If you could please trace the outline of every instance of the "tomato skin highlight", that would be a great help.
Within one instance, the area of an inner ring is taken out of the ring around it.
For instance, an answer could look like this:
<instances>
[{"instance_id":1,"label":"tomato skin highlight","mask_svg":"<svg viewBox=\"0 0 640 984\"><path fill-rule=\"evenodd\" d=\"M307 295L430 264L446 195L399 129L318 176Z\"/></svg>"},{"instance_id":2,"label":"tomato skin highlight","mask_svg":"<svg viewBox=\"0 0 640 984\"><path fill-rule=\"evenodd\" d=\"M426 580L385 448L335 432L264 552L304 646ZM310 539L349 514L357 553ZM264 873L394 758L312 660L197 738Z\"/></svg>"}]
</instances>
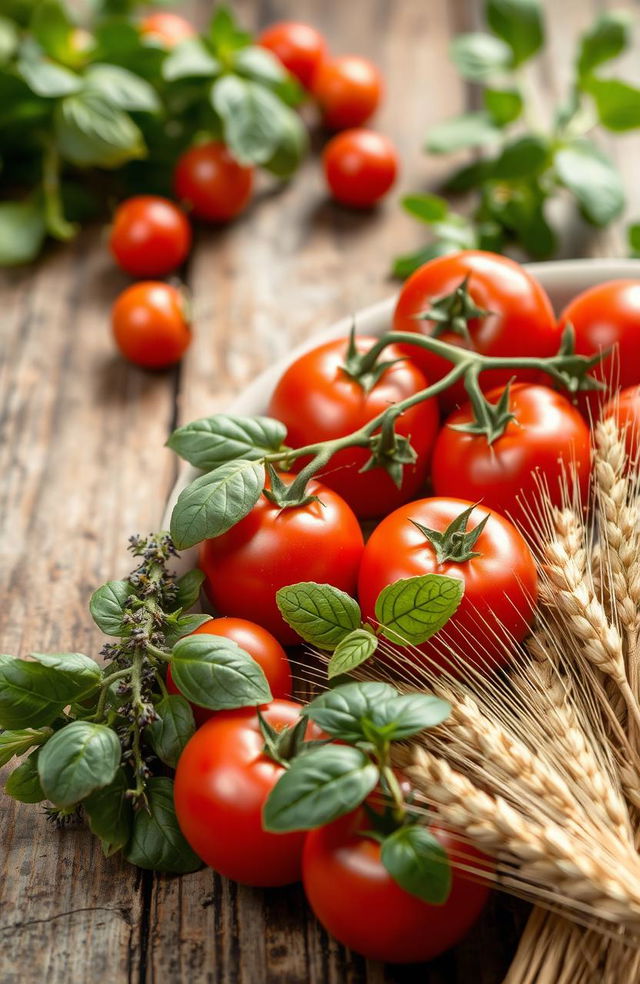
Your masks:
<instances>
[{"instance_id":1,"label":"tomato skin highlight","mask_svg":"<svg viewBox=\"0 0 640 984\"><path fill-rule=\"evenodd\" d=\"M353 511L337 493L313 479L308 485L308 493L321 499L302 506L283 509L269 501L263 494L247 516L223 535L203 542L199 564L205 575L205 590L215 609L222 614L252 619L271 632L282 645L298 643L300 638L284 621L277 607L275 595L278 588L302 581L329 583L351 594L355 590L363 545L362 532ZM281 478L289 485L295 476L282 474Z\"/></svg>"},{"instance_id":2,"label":"tomato skin highlight","mask_svg":"<svg viewBox=\"0 0 640 984\"><path fill-rule=\"evenodd\" d=\"M628 467L637 467L640 454L640 386L634 385L623 390L615 395L606 405L603 410L603 418L613 417L621 433L624 437L626 451L629 459Z\"/></svg>"},{"instance_id":3,"label":"tomato skin highlight","mask_svg":"<svg viewBox=\"0 0 640 984\"><path fill-rule=\"evenodd\" d=\"M169 284L153 281L144 281L130 286L120 294L112 308L112 329L116 343L121 353L130 361L144 368L155 369L165 368L179 361L191 342L190 324L185 312L184 301L179 290Z\"/></svg>"},{"instance_id":4,"label":"tomato skin highlight","mask_svg":"<svg viewBox=\"0 0 640 984\"><path fill-rule=\"evenodd\" d=\"M258 44L272 52L282 64L301 84L305 89L309 89L316 71L327 55L327 47L324 37L312 26L301 22L285 21L270 25L259 35Z\"/></svg>"},{"instance_id":5,"label":"tomato skin highlight","mask_svg":"<svg viewBox=\"0 0 640 984\"><path fill-rule=\"evenodd\" d=\"M433 546L411 521L441 532L472 503L464 499L432 497L408 503L386 517L371 534L363 554L359 577L359 598L364 618L375 624L375 601L383 588L401 579L432 573L457 577L464 581L465 589L460 605L443 630L414 650L407 650L400 658L405 661L424 660L435 669L444 668L456 672L457 662L447 655L443 640L450 644L456 653L483 670L491 670L510 662L510 641L520 642L528 634L537 597L537 572L531 552L524 539L512 523L498 513L482 505L476 505L467 528L472 530L489 514L489 520L473 549L481 555L466 561L438 560Z\"/></svg>"},{"instance_id":6,"label":"tomato skin highlight","mask_svg":"<svg viewBox=\"0 0 640 984\"><path fill-rule=\"evenodd\" d=\"M183 834L193 849L205 863L222 875L247 885L267 887L285 885L300 880L301 860L305 832L277 834L264 831L262 825L262 809L271 790L285 769L263 754L264 743L255 707L237 710L219 712L192 736L179 760L175 776L174 797L177 818ZM303 706L292 701L276 700L259 708L266 721L278 730L296 724Z\"/></svg>"},{"instance_id":7,"label":"tomato skin highlight","mask_svg":"<svg viewBox=\"0 0 640 984\"><path fill-rule=\"evenodd\" d=\"M398 169L398 157L394 146L387 137L373 131L360 128L354 128L341 132L331 139L324 149L322 158L325 177L332 196L338 201L348 206L359 208L369 208L385 196L395 182Z\"/></svg>"},{"instance_id":8,"label":"tomato skin highlight","mask_svg":"<svg viewBox=\"0 0 640 984\"><path fill-rule=\"evenodd\" d=\"M251 197L253 186L254 168L239 164L232 156L223 143L214 141L194 146L182 154L177 163L174 174L174 188L176 196L198 218L215 223L229 221L245 209Z\"/></svg>"},{"instance_id":9,"label":"tomato skin highlight","mask_svg":"<svg viewBox=\"0 0 640 984\"><path fill-rule=\"evenodd\" d=\"M312 92L320 107L324 125L331 129L338 130L361 126L374 114L382 98L383 84L381 75L375 65L365 58L353 55L346 55L324 60L319 66L313 79Z\"/></svg>"},{"instance_id":10,"label":"tomato skin highlight","mask_svg":"<svg viewBox=\"0 0 640 984\"><path fill-rule=\"evenodd\" d=\"M121 203L116 210L110 234L109 245L115 260L124 271L136 277L161 277L180 266L187 257L191 244L191 230L186 215L172 202L162 197L142 195L131 198Z\"/></svg>"},{"instance_id":11,"label":"tomato skin highlight","mask_svg":"<svg viewBox=\"0 0 640 984\"><path fill-rule=\"evenodd\" d=\"M471 927L483 909L489 894L486 883L472 881L454 867L451 893L443 905L431 905L403 890L385 869L380 859L381 845L373 839L362 836L359 831L368 827L364 811L358 810L324 827L309 832L305 843L302 864L305 893L316 916L325 928L344 945L369 959L393 963L407 963L430 960L459 941ZM444 829L433 825L431 830L450 856L485 867L489 859Z\"/></svg>"},{"instance_id":12,"label":"tomato skin highlight","mask_svg":"<svg viewBox=\"0 0 640 984\"><path fill-rule=\"evenodd\" d=\"M294 448L347 435L363 426L388 407L424 389L428 384L423 374L393 345L384 350L381 360L403 359L384 372L374 387L367 393L359 383L343 371L348 343L346 339L337 339L323 344L307 352L288 367L276 386L267 412L287 425L287 445ZM424 484L438 424L437 401L428 399L410 409L397 420L396 433L409 438L418 456L416 464L405 468L402 487L398 489L387 472L380 468L360 474L359 470L371 456L365 448L344 449L333 456L322 475L322 482L342 496L359 517L379 517L416 495ZM355 343L359 353L366 353L376 341L372 336L358 336ZM303 458L294 466L298 471L304 462Z\"/></svg>"},{"instance_id":13,"label":"tomato skin highlight","mask_svg":"<svg viewBox=\"0 0 640 984\"><path fill-rule=\"evenodd\" d=\"M468 277L468 292L476 305L492 314L483 319L470 319L468 328L473 349L487 356L528 356L547 357L557 353L561 339L561 330L556 321L548 296L542 287L526 270L509 258L482 251L469 250L436 258L423 265L406 281L400 293L393 316L393 330L429 335L433 333L433 322L418 319L417 315L427 311L434 300L451 293ZM403 345L403 349L433 383L451 371L452 364L440 356L410 345ZM483 391L505 384L515 376L519 380L540 381L542 375L538 370L487 370L479 376ZM445 413L466 402L468 398L463 382L459 381L441 395L440 402ZM469 341L456 333L445 331L438 336L444 341L465 348L470 348Z\"/></svg>"},{"instance_id":14,"label":"tomato skin highlight","mask_svg":"<svg viewBox=\"0 0 640 984\"><path fill-rule=\"evenodd\" d=\"M196 37L197 33L194 27L185 19L175 13L158 11L145 16L140 23L140 32L143 37L156 41L169 50L188 38Z\"/></svg>"}]
</instances>

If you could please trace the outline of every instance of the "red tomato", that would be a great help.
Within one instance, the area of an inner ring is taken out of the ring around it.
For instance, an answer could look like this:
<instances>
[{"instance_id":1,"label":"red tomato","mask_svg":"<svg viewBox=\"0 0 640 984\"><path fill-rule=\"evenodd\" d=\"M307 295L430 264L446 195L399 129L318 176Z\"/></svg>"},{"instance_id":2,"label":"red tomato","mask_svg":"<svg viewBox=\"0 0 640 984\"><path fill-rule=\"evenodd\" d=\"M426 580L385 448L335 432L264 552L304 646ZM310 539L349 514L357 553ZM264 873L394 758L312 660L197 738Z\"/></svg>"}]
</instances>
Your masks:
<instances>
[{"instance_id":1,"label":"red tomato","mask_svg":"<svg viewBox=\"0 0 640 984\"><path fill-rule=\"evenodd\" d=\"M326 43L322 35L313 27L304 23L288 21L274 24L266 28L258 38L259 45L271 51L283 65L305 88L309 89L316 71L326 56L327 50Z\"/></svg>"},{"instance_id":2,"label":"red tomato","mask_svg":"<svg viewBox=\"0 0 640 984\"><path fill-rule=\"evenodd\" d=\"M614 417L619 429L624 436L629 463L632 467L637 467L640 456L640 386L635 385L623 390L607 403L603 411L603 417Z\"/></svg>"},{"instance_id":3,"label":"red tomato","mask_svg":"<svg viewBox=\"0 0 640 984\"><path fill-rule=\"evenodd\" d=\"M561 328L571 322L575 331L576 353L586 355L600 353L610 348L615 350L594 369L592 375L607 384L609 392L618 387L625 388L640 383L640 280L620 280L597 285L581 293L565 308L560 317ZM590 410L596 418L604 396L603 391L579 394L579 405L585 412Z\"/></svg>"},{"instance_id":4,"label":"red tomato","mask_svg":"<svg viewBox=\"0 0 640 984\"><path fill-rule=\"evenodd\" d=\"M189 741L180 758L175 775L174 798L177 818L183 834L193 849L205 863L224 876L252 886L280 886L300 880L301 857L305 836L304 832L277 834L265 832L262 826L262 810L267 797L285 769L263 753L264 742L255 708L219 712L199 729ZM259 708L266 721L278 731L297 722L303 705L289 701L277 700Z\"/></svg>"},{"instance_id":5,"label":"red tomato","mask_svg":"<svg viewBox=\"0 0 640 984\"><path fill-rule=\"evenodd\" d=\"M383 86L382 78L376 66L366 59L358 56L347 55L327 59L320 64L313 79L312 91L321 109L324 124L331 129L343 129L360 126L374 114L382 98Z\"/></svg>"},{"instance_id":6,"label":"red tomato","mask_svg":"<svg viewBox=\"0 0 640 984\"><path fill-rule=\"evenodd\" d=\"M191 342L191 331L183 297L178 289L162 282L144 281L128 287L119 295L112 309L112 327L116 343L123 356L143 368L164 368L178 362Z\"/></svg>"},{"instance_id":7,"label":"red tomato","mask_svg":"<svg viewBox=\"0 0 640 984\"><path fill-rule=\"evenodd\" d=\"M223 617L210 620L190 634L210 634L227 638L232 640L253 657L263 670L267 679L274 699L290 697L292 690L292 682L290 666L285 652L275 638L262 627L245 619ZM191 703L197 727L201 725L218 712ZM180 694L179 690L172 678L170 666L167 672L166 685L169 692L173 694Z\"/></svg>"},{"instance_id":8,"label":"red tomato","mask_svg":"<svg viewBox=\"0 0 640 984\"><path fill-rule=\"evenodd\" d=\"M187 256L191 245L191 231L189 223L181 209L169 200L155 196L138 196L129 199L120 204L116 210L109 241L111 251L118 265L129 274L138 277L159 277L167 274L183 263Z\"/></svg>"},{"instance_id":9,"label":"red tomato","mask_svg":"<svg viewBox=\"0 0 640 984\"><path fill-rule=\"evenodd\" d=\"M464 593L459 607L443 630L418 648L431 665L455 670L457 663L448 657L445 643L450 644L456 654L484 669L490 669L509 662L511 641L519 642L528 634L537 597L537 576L534 560L524 538L509 521L496 512L481 505L475 506L467 528L472 530L488 515L488 521L472 550L478 555L460 562L453 559L438 560L435 548L413 522L438 532L444 532L452 521L473 503L455 498L427 498L406 504L384 519L373 532L365 547L359 574L359 598L364 617L375 623L375 601L383 588L401 579L433 573L459 578L464 582ZM415 650L409 650L406 660L413 660Z\"/></svg>"},{"instance_id":10,"label":"red tomato","mask_svg":"<svg viewBox=\"0 0 640 984\"><path fill-rule=\"evenodd\" d=\"M435 444L432 465L433 492L439 496L461 496L472 501L478 501L508 516L529 531L535 530L536 504L539 499L538 475L554 504L559 506L563 503L562 488L570 477L570 466L573 461L583 504L587 502L591 464L590 431L581 414L560 394L545 386L520 383L513 386L510 392L510 409L516 418L508 423L504 434L489 444L485 436L466 433L453 429L474 420L471 404L467 404L452 414L440 432ZM504 390L500 387L486 395L491 403L497 403Z\"/></svg>"},{"instance_id":11,"label":"red tomato","mask_svg":"<svg viewBox=\"0 0 640 984\"><path fill-rule=\"evenodd\" d=\"M197 33L194 27L186 20L177 14L169 12L158 12L147 15L140 23L140 32L143 37L156 41L166 48L172 48L184 40L195 37Z\"/></svg>"},{"instance_id":12,"label":"red tomato","mask_svg":"<svg viewBox=\"0 0 640 984\"><path fill-rule=\"evenodd\" d=\"M287 427L286 444L295 448L344 436L363 426L388 407L420 391L428 385L422 373L409 361L404 359L385 371L369 392L343 370L347 352L347 340L339 339L323 344L301 356L285 372L276 386L268 411L270 415L284 422ZM360 517L380 516L413 497L424 484L438 422L437 403L433 400L427 400L413 407L398 419L396 433L410 438L418 457L416 464L405 469L402 487L398 489L386 471L380 468L360 474L359 470L370 457L370 452L364 448L343 449L332 458L322 476L323 482L343 497ZM356 339L357 350L362 353L370 349L376 339L362 336ZM402 358L402 354L394 347L389 347L381 354L384 361Z\"/></svg>"},{"instance_id":13,"label":"red tomato","mask_svg":"<svg viewBox=\"0 0 640 984\"><path fill-rule=\"evenodd\" d=\"M349 206L367 208L379 201L390 189L396 178L398 167L397 153L391 141L383 135L370 130L357 128L344 131L331 139L324 149L323 162L325 177L331 193L336 200Z\"/></svg>"},{"instance_id":14,"label":"red tomato","mask_svg":"<svg viewBox=\"0 0 640 984\"><path fill-rule=\"evenodd\" d=\"M304 887L309 903L322 925L344 945L371 960L406 963L430 960L459 941L468 931L483 909L490 892L486 883L473 881L453 866L451 893L443 905L431 905L408 893L397 884L381 863L381 843L358 832L368 825L363 810L358 810L324 827L312 831L307 835L302 862ZM453 861L486 868L488 858L443 828L432 826L432 831Z\"/></svg>"},{"instance_id":15,"label":"red tomato","mask_svg":"<svg viewBox=\"0 0 640 984\"><path fill-rule=\"evenodd\" d=\"M232 219L246 207L251 197L254 169L240 164L231 156L225 145L219 142L211 142L195 146L183 153L177 163L174 175L175 196L186 205L198 218L213 222L223 222Z\"/></svg>"},{"instance_id":16,"label":"red tomato","mask_svg":"<svg viewBox=\"0 0 640 984\"><path fill-rule=\"evenodd\" d=\"M476 351L489 356L548 356L556 354L560 345L561 333L544 289L524 268L506 257L481 251L464 251L432 259L416 271L403 286L396 305L393 322L394 330L434 335L434 322L417 318L420 314L427 312L434 301L454 292L468 276L468 294L476 306L490 313L485 318L472 318L469 322L469 338L447 330L438 335L443 341ZM433 383L442 377L453 367L446 360L425 350L408 345L404 349ZM479 377L483 390L505 384L515 375L520 379L539 381L540 372L520 370L485 371ZM442 394L441 403L446 412L468 400L463 383L459 382Z\"/></svg>"}]
</instances>

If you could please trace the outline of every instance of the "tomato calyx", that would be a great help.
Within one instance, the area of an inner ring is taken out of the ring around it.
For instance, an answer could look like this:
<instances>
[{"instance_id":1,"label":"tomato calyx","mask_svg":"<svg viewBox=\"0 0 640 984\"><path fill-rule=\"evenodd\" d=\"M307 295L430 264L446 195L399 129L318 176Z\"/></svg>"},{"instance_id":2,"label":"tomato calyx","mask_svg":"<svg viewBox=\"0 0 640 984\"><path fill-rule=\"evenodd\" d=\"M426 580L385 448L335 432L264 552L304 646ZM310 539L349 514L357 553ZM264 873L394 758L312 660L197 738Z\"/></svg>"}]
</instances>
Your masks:
<instances>
[{"instance_id":1,"label":"tomato calyx","mask_svg":"<svg viewBox=\"0 0 640 984\"><path fill-rule=\"evenodd\" d=\"M403 360L399 358L383 361L379 361L380 351L377 346L373 346L368 352L360 353L356 345L355 320L350 331L347 349L344 363L341 367L342 371L361 386L365 393L369 393L377 384L386 371Z\"/></svg>"},{"instance_id":2,"label":"tomato calyx","mask_svg":"<svg viewBox=\"0 0 640 984\"><path fill-rule=\"evenodd\" d=\"M571 323L567 322L562 334L560 347L555 358L561 362L557 367L552 360L548 360L552 365L543 364L541 368L553 376L571 393L593 390L606 390L606 383L589 374L591 370L605 360L613 351L612 346L589 357L576 354L575 347L575 329Z\"/></svg>"},{"instance_id":3,"label":"tomato calyx","mask_svg":"<svg viewBox=\"0 0 640 984\"><path fill-rule=\"evenodd\" d=\"M455 425L450 423L451 429L474 435L484 435L488 444L492 444L505 433L508 425L512 420L516 420L516 415L510 410L510 390L513 379L506 385L497 403L491 403L480 389L477 373L472 370L467 375L465 383L473 411L473 419L468 423Z\"/></svg>"},{"instance_id":4,"label":"tomato calyx","mask_svg":"<svg viewBox=\"0 0 640 984\"><path fill-rule=\"evenodd\" d=\"M473 550L490 517L486 516L472 530L466 530L472 512L478 504L474 504L460 513L449 525L444 531L431 529L412 519L410 521L426 538L434 549L439 563L450 561L457 563L462 563L482 555L479 551Z\"/></svg>"},{"instance_id":5,"label":"tomato calyx","mask_svg":"<svg viewBox=\"0 0 640 984\"><path fill-rule=\"evenodd\" d=\"M476 305L469 291L469 284L470 274L467 274L458 286L450 293L442 296L432 301L429 308L415 316L420 320L425 320L433 322L432 337L440 337L444 332L456 334L470 343L469 321L475 319L483 319L493 313Z\"/></svg>"},{"instance_id":6,"label":"tomato calyx","mask_svg":"<svg viewBox=\"0 0 640 984\"><path fill-rule=\"evenodd\" d=\"M290 761L309 747L325 743L321 741L305 741L305 734L308 723L308 719L303 715L294 725L285 727L280 730L273 727L266 719L258 708L257 714L260 730L264 740L263 755L286 768L288 768Z\"/></svg>"},{"instance_id":7,"label":"tomato calyx","mask_svg":"<svg viewBox=\"0 0 640 984\"><path fill-rule=\"evenodd\" d=\"M376 468L383 468L390 476L398 488L402 487L405 466L414 464L418 457L409 439L397 433L395 429L395 418L389 414L384 420L380 432L372 436L369 441L371 456L360 470L360 474Z\"/></svg>"},{"instance_id":8,"label":"tomato calyx","mask_svg":"<svg viewBox=\"0 0 640 984\"><path fill-rule=\"evenodd\" d=\"M270 487L263 489L264 496L272 503L282 509L302 507L312 502L320 501L318 496L307 493L306 488L310 475L305 474L306 470L301 471L295 480L289 486L285 483L271 463L267 462L266 466Z\"/></svg>"}]
</instances>

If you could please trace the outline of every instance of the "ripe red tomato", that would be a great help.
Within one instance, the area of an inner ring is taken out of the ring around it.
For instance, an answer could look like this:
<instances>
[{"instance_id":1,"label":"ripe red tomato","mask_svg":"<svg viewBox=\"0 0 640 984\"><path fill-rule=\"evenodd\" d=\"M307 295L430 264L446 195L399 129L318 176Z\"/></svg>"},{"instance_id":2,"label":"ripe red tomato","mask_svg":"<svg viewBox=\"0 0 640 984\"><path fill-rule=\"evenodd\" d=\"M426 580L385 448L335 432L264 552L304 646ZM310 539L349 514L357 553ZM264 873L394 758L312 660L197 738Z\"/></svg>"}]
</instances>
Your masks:
<instances>
[{"instance_id":1,"label":"ripe red tomato","mask_svg":"<svg viewBox=\"0 0 640 984\"><path fill-rule=\"evenodd\" d=\"M491 356L551 356L559 350L561 335L550 302L542 286L522 267L506 257L481 251L463 251L431 260L418 269L403 286L396 305L393 322L394 330L438 336L444 341ZM461 284L468 277L468 294L476 306L490 313L485 318L473 318L468 322L469 338L449 330L436 333L433 321L419 319L418 315L428 311L433 302L454 292ZM446 375L452 366L444 358L409 345L404 350L423 370L433 383ZM538 382L541 373L522 370L485 371L479 376L483 391L505 383L515 375L519 378ZM463 383L459 382L440 396L441 404L446 412L467 401L467 395Z\"/></svg>"},{"instance_id":2,"label":"ripe red tomato","mask_svg":"<svg viewBox=\"0 0 640 984\"><path fill-rule=\"evenodd\" d=\"M490 444L484 435L469 434L453 429L474 420L471 405L467 404L450 416L441 430L435 443L432 465L433 491L438 496L461 496L472 501L479 501L514 520L529 531L535 530L536 510L540 487L535 477L536 473L548 490L552 502L559 507L563 502L562 489L571 476L570 465L575 464L575 472L583 503L587 501L591 464L590 431L582 416L564 396L545 386L520 383L513 386L510 392L510 408L515 418L508 423L504 434ZM504 390L499 388L486 395L491 403L497 403Z\"/></svg>"},{"instance_id":3,"label":"ripe red tomato","mask_svg":"<svg viewBox=\"0 0 640 984\"><path fill-rule=\"evenodd\" d=\"M186 205L198 218L213 222L223 222L232 219L246 207L252 194L254 167L240 165L230 154L225 145L219 142L209 142L191 148L182 154L177 163L174 175L175 196Z\"/></svg>"},{"instance_id":4,"label":"ripe red tomato","mask_svg":"<svg viewBox=\"0 0 640 984\"><path fill-rule=\"evenodd\" d=\"M285 652L276 639L262 627L245 619L222 617L209 620L191 634L210 634L227 638L235 642L244 650L252 656L264 671L274 699L288 698L292 692L292 682L290 666ZM197 727L201 725L218 712L191 703ZM170 666L167 671L166 684L168 692L179 695L179 690L172 678Z\"/></svg>"},{"instance_id":5,"label":"ripe red tomato","mask_svg":"<svg viewBox=\"0 0 640 984\"><path fill-rule=\"evenodd\" d=\"M327 59L320 64L313 78L312 91L321 109L324 124L331 129L343 129L360 126L374 114L382 98L383 86L382 78L376 66L366 59L358 56L347 55Z\"/></svg>"},{"instance_id":6,"label":"ripe red tomato","mask_svg":"<svg viewBox=\"0 0 640 984\"><path fill-rule=\"evenodd\" d=\"M169 200L155 196L136 196L121 203L116 210L109 240L110 249L118 265L129 274L138 277L161 277L180 266L187 257L191 243L191 231L189 223L183 211Z\"/></svg>"},{"instance_id":7,"label":"ripe red tomato","mask_svg":"<svg viewBox=\"0 0 640 984\"><path fill-rule=\"evenodd\" d=\"M302 861L304 889L311 907L322 925L344 945L370 959L394 963L406 963L430 960L459 941L468 931L483 909L489 894L488 884L465 877L459 868L452 867L452 888L448 898L443 905L431 905L408 893L395 882L382 864L380 843L359 833L368 823L363 810L358 810L324 827L308 832ZM432 825L431 829L453 862L485 868L488 860L486 856L441 827Z\"/></svg>"},{"instance_id":8,"label":"ripe red tomato","mask_svg":"<svg viewBox=\"0 0 640 984\"><path fill-rule=\"evenodd\" d=\"M289 21L276 23L263 30L258 39L259 45L271 51L283 65L306 89L310 88L315 72L328 53L326 43L322 35L312 26L304 23Z\"/></svg>"},{"instance_id":9,"label":"ripe red tomato","mask_svg":"<svg viewBox=\"0 0 640 984\"><path fill-rule=\"evenodd\" d=\"M119 295L112 309L112 327L116 343L123 356L143 368L164 368L178 362L191 342L191 331L183 297L178 289L162 282L144 281L130 286Z\"/></svg>"},{"instance_id":10,"label":"ripe red tomato","mask_svg":"<svg viewBox=\"0 0 640 984\"><path fill-rule=\"evenodd\" d=\"M397 153L391 141L383 135L370 130L356 128L343 131L331 139L324 149L323 162L325 177L331 193L336 200L349 206L367 208L379 201L390 189L396 178L398 167Z\"/></svg>"},{"instance_id":11,"label":"ripe red tomato","mask_svg":"<svg viewBox=\"0 0 640 984\"><path fill-rule=\"evenodd\" d=\"M314 480L308 484L309 495L318 495L319 499L301 506L282 509L262 495L250 513L224 535L203 542L200 565L206 576L205 589L216 610L224 614L250 618L263 626L284 645L299 642L299 636L282 620L274 597L279 588L302 581L329 583L349 593L354 593L363 546L362 532L354 514L345 501L331 489ZM289 485L295 476L282 474L283 481Z\"/></svg>"},{"instance_id":12,"label":"ripe red tomato","mask_svg":"<svg viewBox=\"0 0 640 984\"><path fill-rule=\"evenodd\" d=\"M640 383L640 280L619 280L597 285L581 293L565 308L560 317L561 328L571 322L575 331L576 353L586 355L592 355L613 348L612 354L608 356L593 370L592 375L606 384L609 392L619 387L623 389ZM590 411L596 418L605 394L596 391L579 394L579 405L584 412Z\"/></svg>"},{"instance_id":13,"label":"ripe red tomato","mask_svg":"<svg viewBox=\"0 0 640 984\"><path fill-rule=\"evenodd\" d=\"M640 386L635 385L623 390L617 394L608 402L603 411L603 417L614 417L620 431L624 434L625 444L630 466L637 467L640 456Z\"/></svg>"},{"instance_id":14,"label":"ripe red tomato","mask_svg":"<svg viewBox=\"0 0 640 984\"><path fill-rule=\"evenodd\" d=\"M280 886L300 880L301 857L305 836L304 832L277 834L265 832L262 826L262 810L267 797L285 769L263 753L265 745L255 708L244 709L219 712L191 737L180 758L175 775L174 798L177 818L183 834L193 849L204 862L222 875L248 885L259 886ZM292 701L277 700L259 708L268 723L278 731L296 724L303 707Z\"/></svg>"},{"instance_id":15,"label":"ripe red tomato","mask_svg":"<svg viewBox=\"0 0 640 984\"><path fill-rule=\"evenodd\" d=\"M344 436L363 426L391 405L417 393L428 385L422 373L409 360L403 359L385 371L369 392L343 369L347 353L347 339L338 339L316 347L291 364L280 379L272 396L268 413L287 424L287 445L295 448ZM359 474L360 469L370 457L370 452L364 448L343 449L332 458L322 476L323 482L342 496L359 517L380 516L414 496L424 484L438 421L436 400L427 400L413 407L398 419L396 433L409 438L418 456L416 464L405 468L402 487L398 489L388 473L381 468ZM374 343L374 338L362 336L356 339L357 352L366 353ZM381 354L384 361L402 358L402 354L392 345Z\"/></svg>"},{"instance_id":16,"label":"ripe red tomato","mask_svg":"<svg viewBox=\"0 0 640 984\"><path fill-rule=\"evenodd\" d=\"M449 643L455 653L482 669L491 669L510 661L510 641L519 642L528 634L537 596L537 576L534 560L524 538L512 524L498 513L480 504L474 507L468 526L471 531L487 516L488 520L473 547L474 556L467 560L438 559L435 548L415 523L442 533L472 502L457 498L427 498L406 504L385 518L373 532L365 547L359 574L359 598L364 617L375 623L375 601L383 588L401 579L433 573L459 578L464 582L464 593L459 607L443 630L418 648L430 665L455 670L456 662L449 657L445 643ZM411 660L415 650L411 650L405 659Z\"/></svg>"},{"instance_id":17,"label":"ripe red tomato","mask_svg":"<svg viewBox=\"0 0 640 984\"><path fill-rule=\"evenodd\" d=\"M167 49L172 48L184 40L195 37L197 33L194 27L186 20L177 14L169 12L156 12L146 16L140 23L140 32L143 37L156 41Z\"/></svg>"}]
</instances>

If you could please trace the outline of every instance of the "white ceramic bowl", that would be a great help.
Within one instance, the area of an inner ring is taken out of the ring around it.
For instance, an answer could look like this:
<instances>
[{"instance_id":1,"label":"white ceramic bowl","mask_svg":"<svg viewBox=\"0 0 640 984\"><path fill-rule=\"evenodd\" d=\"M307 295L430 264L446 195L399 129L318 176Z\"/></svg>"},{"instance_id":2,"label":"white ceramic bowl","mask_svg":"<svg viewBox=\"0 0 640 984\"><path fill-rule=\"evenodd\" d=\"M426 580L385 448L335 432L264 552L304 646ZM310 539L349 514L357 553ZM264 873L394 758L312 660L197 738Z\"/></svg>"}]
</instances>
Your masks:
<instances>
[{"instance_id":1,"label":"white ceramic bowl","mask_svg":"<svg viewBox=\"0 0 640 984\"><path fill-rule=\"evenodd\" d=\"M575 296L592 286L609 280L631 278L640 279L640 260L590 259L580 259L528 264L527 268L539 281L546 290L557 313ZM288 366L304 352L330 339L348 335L354 317L349 316L314 334L285 357L275 363L263 372L239 394L229 407L227 412L245 416L264 414L277 381ZM357 332L370 335L379 335L389 328L397 294L355 313ZM163 518L162 529L168 529L172 510L179 493L201 473L192 466L184 465L169 498ZM182 553L178 567L180 571L187 570L196 565L197 547ZM202 417L206 415L207 408L203 407Z\"/></svg>"}]
</instances>

